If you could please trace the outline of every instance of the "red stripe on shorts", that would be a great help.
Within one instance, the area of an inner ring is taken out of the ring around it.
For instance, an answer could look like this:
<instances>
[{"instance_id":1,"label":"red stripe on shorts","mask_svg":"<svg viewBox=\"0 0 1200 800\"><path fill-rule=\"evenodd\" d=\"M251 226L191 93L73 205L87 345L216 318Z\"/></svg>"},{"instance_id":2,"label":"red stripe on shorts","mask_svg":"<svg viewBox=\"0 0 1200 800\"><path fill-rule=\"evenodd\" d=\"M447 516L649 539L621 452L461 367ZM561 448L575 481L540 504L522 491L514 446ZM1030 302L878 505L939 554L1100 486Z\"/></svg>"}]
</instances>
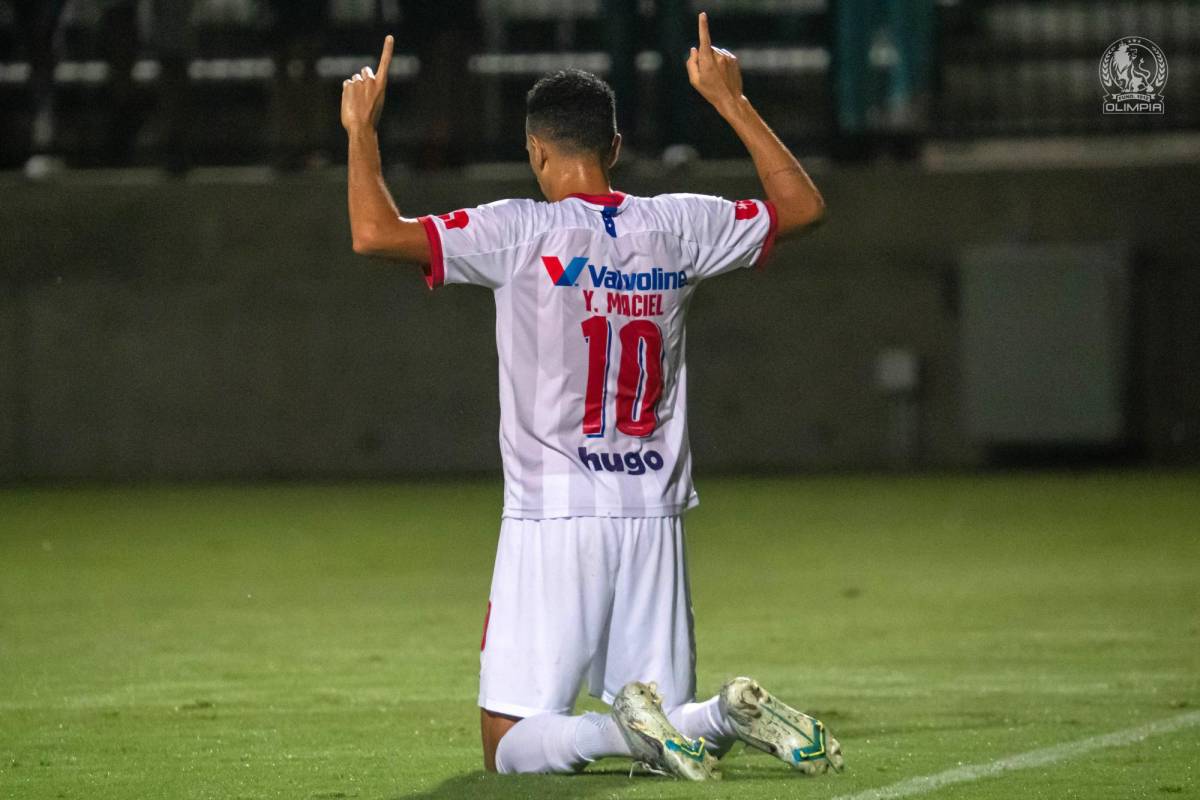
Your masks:
<instances>
[{"instance_id":1,"label":"red stripe on shorts","mask_svg":"<svg viewBox=\"0 0 1200 800\"><path fill-rule=\"evenodd\" d=\"M482 653L486 646L488 626L490 621L491 606L491 602L489 599L487 606L483 628L483 632L481 640L481 644L480 648Z\"/></svg>"}]
</instances>

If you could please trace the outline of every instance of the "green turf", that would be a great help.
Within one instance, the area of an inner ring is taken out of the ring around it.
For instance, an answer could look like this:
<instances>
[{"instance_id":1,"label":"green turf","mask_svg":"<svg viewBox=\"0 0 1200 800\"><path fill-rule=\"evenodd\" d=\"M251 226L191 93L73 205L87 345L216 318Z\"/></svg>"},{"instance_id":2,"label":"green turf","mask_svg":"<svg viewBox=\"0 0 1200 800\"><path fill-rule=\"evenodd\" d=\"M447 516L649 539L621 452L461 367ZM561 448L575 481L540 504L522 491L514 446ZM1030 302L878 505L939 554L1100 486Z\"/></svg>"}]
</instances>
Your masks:
<instances>
[{"instance_id":1,"label":"green turf","mask_svg":"<svg viewBox=\"0 0 1200 800\"><path fill-rule=\"evenodd\" d=\"M620 762L600 762L585 776L504 778L481 773L475 698L478 644L498 520L497 483L221 488L0 490L0 798L149 798L831 797L1167 718L1200 708L1200 476L1126 474L1093 476L745 479L702 482L703 506L688 517L702 693L712 693L726 677L746 671L782 696L822 716L845 746L846 774L813 780L795 778L769 758L742 752L727 761L722 785L697 786L628 775ZM1200 727L930 794L942 798L1159 798L1200 795Z\"/></svg>"}]
</instances>

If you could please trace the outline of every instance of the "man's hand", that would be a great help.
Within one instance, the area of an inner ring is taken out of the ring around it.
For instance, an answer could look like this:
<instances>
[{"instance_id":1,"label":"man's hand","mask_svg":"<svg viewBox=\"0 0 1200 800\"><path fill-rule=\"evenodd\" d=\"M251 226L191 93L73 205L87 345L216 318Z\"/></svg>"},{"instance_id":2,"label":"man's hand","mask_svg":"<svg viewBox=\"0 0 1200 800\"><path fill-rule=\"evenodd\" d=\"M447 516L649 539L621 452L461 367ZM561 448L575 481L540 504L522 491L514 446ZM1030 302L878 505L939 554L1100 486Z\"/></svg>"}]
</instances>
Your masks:
<instances>
[{"instance_id":1,"label":"man's hand","mask_svg":"<svg viewBox=\"0 0 1200 800\"><path fill-rule=\"evenodd\" d=\"M699 13L699 46L691 48L687 66L690 83L717 111L731 126L748 150L767 196L775 208L778 234L784 236L808 229L820 221L824 214L824 202L819 192L794 156L772 131L743 94L743 82L736 56L726 50L712 46L706 13Z\"/></svg>"},{"instance_id":2,"label":"man's hand","mask_svg":"<svg viewBox=\"0 0 1200 800\"><path fill-rule=\"evenodd\" d=\"M376 127L383 107L389 67L395 42L390 34L385 40L377 72L366 67L359 73L344 81L341 102L341 121L348 134L348 199L352 244L354 252L422 264L430 264L431 251L424 225L416 219L407 219L401 216L384 181Z\"/></svg>"},{"instance_id":3,"label":"man's hand","mask_svg":"<svg viewBox=\"0 0 1200 800\"><path fill-rule=\"evenodd\" d=\"M698 19L699 46L691 48L687 66L690 84L720 113L725 116L742 97L743 82L736 56L727 50L712 45L709 32L707 13L701 12Z\"/></svg>"},{"instance_id":4,"label":"man's hand","mask_svg":"<svg viewBox=\"0 0 1200 800\"><path fill-rule=\"evenodd\" d=\"M348 133L365 128L375 129L383 107L389 69L395 40L389 34L385 39L377 71L373 72L369 66L344 81L341 102L341 122Z\"/></svg>"}]
</instances>

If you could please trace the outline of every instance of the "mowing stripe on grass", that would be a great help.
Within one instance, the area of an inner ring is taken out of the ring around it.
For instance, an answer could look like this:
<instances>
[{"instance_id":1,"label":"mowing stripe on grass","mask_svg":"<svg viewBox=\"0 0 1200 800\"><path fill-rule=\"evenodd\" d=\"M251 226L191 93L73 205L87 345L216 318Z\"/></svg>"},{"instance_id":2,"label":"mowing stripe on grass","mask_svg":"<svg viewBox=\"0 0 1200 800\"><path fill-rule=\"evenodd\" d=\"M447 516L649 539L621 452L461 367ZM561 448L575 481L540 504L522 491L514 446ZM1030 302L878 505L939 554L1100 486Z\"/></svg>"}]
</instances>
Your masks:
<instances>
[{"instance_id":1,"label":"mowing stripe on grass","mask_svg":"<svg viewBox=\"0 0 1200 800\"><path fill-rule=\"evenodd\" d=\"M908 779L888 786L834 798L834 800L889 800L928 793L949 785L970 782L1012 771L1048 765L1099 749L1131 744L1146 738L1200 725L1200 711L1183 714L1111 733L1031 751L987 763L968 765L930 775Z\"/></svg>"}]
</instances>

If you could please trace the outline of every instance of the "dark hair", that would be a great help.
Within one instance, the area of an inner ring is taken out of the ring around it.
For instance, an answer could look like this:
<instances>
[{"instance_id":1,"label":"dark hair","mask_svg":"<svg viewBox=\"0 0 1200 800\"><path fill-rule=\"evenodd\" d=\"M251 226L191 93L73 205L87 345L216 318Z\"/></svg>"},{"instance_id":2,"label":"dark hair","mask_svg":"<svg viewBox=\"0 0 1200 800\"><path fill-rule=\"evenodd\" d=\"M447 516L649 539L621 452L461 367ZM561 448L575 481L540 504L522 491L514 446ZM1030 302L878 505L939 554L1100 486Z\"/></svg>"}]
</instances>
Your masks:
<instances>
[{"instance_id":1,"label":"dark hair","mask_svg":"<svg viewBox=\"0 0 1200 800\"><path fill-rule=\"evenodd\" d=\"M529 91L526 98L526 118L529 131L552 141L570 151L594 153L603 160L609 154L616 131L615 96L610 86L594 74L578 69L556 71L538 80Z\"/></svg>"}]
</instances>

